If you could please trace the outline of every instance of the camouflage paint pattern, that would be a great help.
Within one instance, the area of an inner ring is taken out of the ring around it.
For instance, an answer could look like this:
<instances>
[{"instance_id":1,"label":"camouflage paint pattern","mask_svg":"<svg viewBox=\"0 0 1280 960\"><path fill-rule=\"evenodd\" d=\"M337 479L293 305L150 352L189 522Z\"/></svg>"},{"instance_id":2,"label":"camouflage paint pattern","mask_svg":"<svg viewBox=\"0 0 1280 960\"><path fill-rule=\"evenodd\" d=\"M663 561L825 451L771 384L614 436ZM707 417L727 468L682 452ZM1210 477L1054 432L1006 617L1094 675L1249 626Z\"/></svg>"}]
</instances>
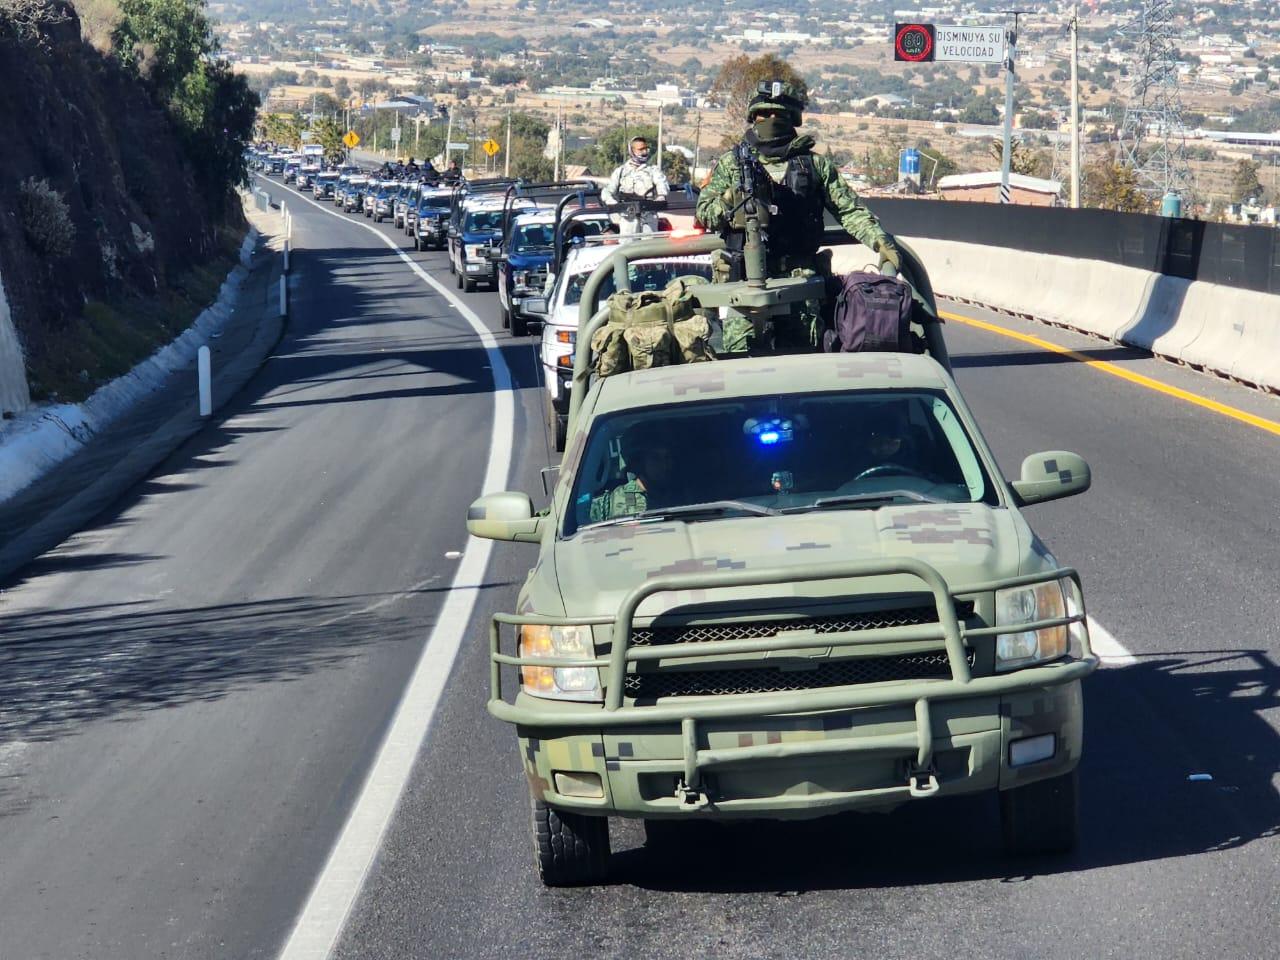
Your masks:
<instances>
[{"instance_id":1,"label":"camouflage paint pattern","mask_svg":"<svg viewBox=\"0 0 1280 960\"><path fill-rule=\"evenodd\" d=\"M863 559L917 558L933 566L954 591L964 585L989 584L963 594L975 603L973 627L991 623L995 586L1007 578L1057 571L1058 563L1032 532L1001 485L998 504L924 504L815 516L755 518L711 524L625 524L584 530L562 541L551 523L537 564L519 595L521 613L571 618L614 616L627 593L655 577L671 578L677 586L642 601L634 626L647 627L655 616L676 624L757 620L768 603L792 616L847 610L883 597L920 597L921 582L903 574L714 589L680 579L776 570ZM512 711L531 790L554 805L626 816L809 817L847 809L883 809L909 801L905 779L916 758L916 720L911 703L806 710L816 689L788 693L787 709L733 719L701 717L693 721L696 752L755 751L757 756L700 771L706 803L693 811L683 808L676 789L687 763L685 734L678 720L645 721L646 706L626 701L607 727L603 705L572 704L577 721L566 727L564 702L518 694ZM553 520L563 517L594 418L643 406L717 399L838 390L929 389L946 391L992 477L998 468L949 376L931 358L912 355L808 355L681 366L629 373L595 383L583 403L580 425L572 435L552 507ZM943 793L1005 789L1073 769L1082 754L1082 705L1079 679L1045 686L1053 667L998 676L1011 692L982 693L931 701L929 719L934 763ZM820 640L777 660L882 655L905 649L875 627L852 648L823 647ZM1018 738L1055 733L1060 748L1052 759L1015 770L1008 766L1009 743ZM563 798L554 791L555 771L600 774L606 799ZM812 754L815 747L882 736L906 738L907 746L887 752ZM972 638L975 680L993 679L994 638ZM880 684L886 696L928 697L931 680ZM609 653L617 628L610 624L593 627L597 656ZM692 715L698 703L737 701L741 695L684 699ZM643 670L669 671L672 660L643 663ZM766 661L764 653L737 657Z\"/></svg>"}]
</instances>

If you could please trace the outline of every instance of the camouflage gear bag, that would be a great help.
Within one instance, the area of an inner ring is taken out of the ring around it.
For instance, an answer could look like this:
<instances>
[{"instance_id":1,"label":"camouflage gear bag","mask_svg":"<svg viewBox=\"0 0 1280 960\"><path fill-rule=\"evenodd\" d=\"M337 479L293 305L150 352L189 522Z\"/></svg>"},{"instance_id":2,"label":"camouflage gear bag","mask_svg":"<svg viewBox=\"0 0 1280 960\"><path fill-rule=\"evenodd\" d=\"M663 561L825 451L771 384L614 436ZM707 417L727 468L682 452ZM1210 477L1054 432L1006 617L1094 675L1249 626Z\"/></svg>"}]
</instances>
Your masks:
<instances>
[{"instance_id":1,"label":"camouflage gear bag","mask_svg":"<svg viewBox=\"0 0 1280 960\"><path fill-rule=\"evenodd\" d=\"M596 373L601 376L665 365L715 360L715 356L709 345L711 330L707 318L696 315L691 287L706 282L700 276L677 277L661 291L619 292L609 298L607 322L592 336L591 345Z\"/></svg>"}]
</instances>

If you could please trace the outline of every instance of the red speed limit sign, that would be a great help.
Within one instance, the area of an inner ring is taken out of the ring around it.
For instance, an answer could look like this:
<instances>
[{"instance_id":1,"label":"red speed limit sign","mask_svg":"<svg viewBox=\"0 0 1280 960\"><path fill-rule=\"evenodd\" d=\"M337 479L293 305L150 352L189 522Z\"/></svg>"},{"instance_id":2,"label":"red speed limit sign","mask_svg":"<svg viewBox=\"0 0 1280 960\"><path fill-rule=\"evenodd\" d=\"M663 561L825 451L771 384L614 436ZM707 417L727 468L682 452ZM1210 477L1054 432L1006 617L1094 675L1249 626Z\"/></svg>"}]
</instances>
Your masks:
<instances>
[{"instance_id":1,"label":"red speed limit sign","mask_svg":"<svg viewBox=\"0 0 1280 960\"><path fill-rule=\"evenodd\" d=\"M895 24L895 61L919 62L933 61L935 48L935 28L933 24L909 23L911 24Z\"/></svg>"}]
</instances>

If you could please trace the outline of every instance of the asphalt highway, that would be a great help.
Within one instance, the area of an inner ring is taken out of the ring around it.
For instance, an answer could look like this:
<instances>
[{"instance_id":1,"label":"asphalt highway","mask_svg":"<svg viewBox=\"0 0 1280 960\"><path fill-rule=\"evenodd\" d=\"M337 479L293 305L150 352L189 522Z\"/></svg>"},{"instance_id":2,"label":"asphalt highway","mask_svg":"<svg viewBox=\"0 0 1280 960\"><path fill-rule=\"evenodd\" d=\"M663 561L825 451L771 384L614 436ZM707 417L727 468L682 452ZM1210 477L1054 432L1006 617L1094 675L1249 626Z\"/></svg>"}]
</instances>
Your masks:
<instances>
[{"instance_id":1,"label":"asphalt highway","mask_svg":"<svg viewBox=\"0 0 1280 960\"><path fill-rule=\"evenodd\" d=\"M280 952L352 808L458 570L466 506L481 490L494 422L493 365L459 304L492 329L513 380L509 487L540 496L539 470L548 463L532 344L501 333L494 293L441 295L379 238L273 183L295 216L294 307L286 340L228 410L90 528L25 569L0 595L0 958L268 958ZM465 638L394 816L332 955L343 958L529 957L1275 957L1280 936L1280 607L1274 571L1280 570L1280 448L1275 435L1003 335L954 321L946 329L959 383L1008 475L1033 451L1070 448L1092 463L1095 489L1081 497L1029 509L1028 518L1061 560L1082 570L1090 613L1129 651L1087 680L1082 846L1068 859L1012 861L1003 857L991 798L924 802L889 815L692 832L675 853L646 851L640 826L615 820L611 883L581 890L543 890L531 864L527 793L511 729L488 718L484 622L511 606L537 547L494 546ZM1277 422L1280 401L1066 332L953 304L951 310L1054 342ZM443 255L408 252L408 259L452 289Z\"/></svg>"}]
</instances>

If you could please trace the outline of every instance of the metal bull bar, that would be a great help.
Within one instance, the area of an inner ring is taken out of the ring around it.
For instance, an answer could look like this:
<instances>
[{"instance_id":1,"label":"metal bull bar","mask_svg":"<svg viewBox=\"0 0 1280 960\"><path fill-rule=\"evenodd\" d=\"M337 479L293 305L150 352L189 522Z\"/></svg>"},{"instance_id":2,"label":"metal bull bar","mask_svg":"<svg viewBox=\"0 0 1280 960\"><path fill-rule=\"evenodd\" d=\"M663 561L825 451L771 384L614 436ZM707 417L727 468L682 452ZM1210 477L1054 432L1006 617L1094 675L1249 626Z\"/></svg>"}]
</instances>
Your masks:
<instances>
[{"instance_id":1,"label":"metal bull bar","mask_svg":"<svg viewBox=\"0 0 1280 960\"><path fill-rule=\"evenodd\" d=\"M846 753L914 753L908 785L861 792L863 796L906 793L914 797L929 796L939 788L931 769L934 749L930 707L933 702L1005 695L1065 684L1084 678L1100 664L1084 631L1080 656L977 679L970 674L965 647L966 640L1008 633L1010 625L970 628L958 623L953 598L1068 578L1079 587L1078 573L1069 568L949 589L941 574L931 565L908 557L883 560L811 565L801 569L729 572L655 577L639 585L624 598L615 617L568 618L496 614L490 626L491 696L487 708L495 718L532 728L591 731L607 728L680 724L684 755L672 772L682 774L684 802L695 807L707 802L698 789L701 771L765 760ZM823 634L820 643L833 649L888 642L942 642L948 656L951 678L884 682L825 689L699 697L692 701L640 706L624 704L625 678L629 664L659 660L694 660L813 647L813 635L675 644L631 649L634 616L643 601L657 593L896 575L914 576L928 587L938 614L937 623ZM810 742L766 744L732 748L699 749L698 722L806 714L908 705L914 707L915 732ZM502 666L588 667L606 670L605 704L542 701L537 707L513 705L502 698L501 670ZM613 626L609 656L575 660L504 655L500 650L502 625ZM1086 616L1082 601L1078 613L1017 625L1017 630L1036 630L1085 622Z\"/></svg>"}]
</instances>

